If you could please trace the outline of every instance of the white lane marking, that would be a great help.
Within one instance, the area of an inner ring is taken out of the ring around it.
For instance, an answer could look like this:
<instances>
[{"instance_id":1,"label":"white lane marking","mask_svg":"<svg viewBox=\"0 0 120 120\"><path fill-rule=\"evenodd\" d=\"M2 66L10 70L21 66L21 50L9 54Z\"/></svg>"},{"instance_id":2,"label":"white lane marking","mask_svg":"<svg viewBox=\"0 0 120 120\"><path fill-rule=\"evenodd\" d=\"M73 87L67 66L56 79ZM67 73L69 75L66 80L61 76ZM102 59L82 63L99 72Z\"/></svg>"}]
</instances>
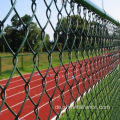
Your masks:
<instances>
[{"instance_id":1,"label":"white lane marking","mask_svg":"<svg viewBox=\"0 0 120 120\"><path fill-rule=\"evenodd\" d=\"M19 103L12 106L10 107L12 108L18 105L23 103L25 101L23 101L19 102ZM32 98L36 97L37 95L37 98L39 94L40 96L42 93L43 92L40 93L35 95L35 96L31 97ZM49 91L55 88L56 86L50 88L46 91ZM2 112L3 112L9 109L7 108L1 111ZM60 84L58 85L61 85L65 83L67 83L65 82L67 81L63 82ZM72 79L69 79L70 82ZM79 77L81 75L76 76ZM29 100L28 98L27 101Z\"/></svg>"},{"instance_id":2,"label":"white lane marking","mask_svg":"<svg viewBox=\"0 0 120 120\"><path fill-rule=\"evenodd\" d=\"M20 92L7 97L7 99L20 94L25 92L26 91L22 91ZM40 86L43 86L41 85L37 85L37 86L30 88L32 89L36 88ZM55 80L53 79L48 82L46 83L49 83ZM98 71L101 72L103 70ZM87 72L83 72L83 74L85 73ZM88 72L90 71L89 69ZM0 101L2 101L1 99ZM70 73L71 75L71 72ZM8 91L9 91L9 90L8 89Z\"/></svg>"},{"instance_id":3,"label":"white lane marking","mask_svg":"<svg viewBox=\"0 0 120 120\"><path fill-rule=\"evenodd\" d=\"M19 81L23 80L21 77L20 79L13 81L10 82L11 84ZM38 75L34 75L38 73L39 72L35 72L34 74L33 77L39 76ZM49 72L53 72L52 68ZM46 72L41 73L44 75L45 75ZM31 78L29 77L25 77L25 79ZM55 69L56 70L58 70L57 66ZM73 68L68 69L71 70ZM16 77L20 77L22 76L18 76ZM0 82L2 81L4 80L0 80ZM1 85L5 85L7 84L3 84ZM63 69L65 68L60 68ZM9 79L4 79L7 80ZM44 69L43 71L45 71ZM28 74L30 74L29 72ZM14 78L16 78L15 76ZM66 66L66 65L65 64L65 66ZM46 70L47 70L47 69L46 68ZM41 72L42 72L42 71L41 70ZM61 70L61 72L62 72L62 71ZM41 77L41 76L40 75L40 77Z\"/></svg>"},{"instance_id":4,"label":"white lane marking","mask_svg":"<svg viewBox=\"0 0 120 120\"><path fill-rule=\"evenodd\" d=\"M32 111L20 118L20 120L21 120L26 117L35 112L33 111L35 110ZM37 109L40 109L50 103L48 102L44 104ZM61 96L59 94L57 97L53 98L53 101ZM63 93L65 93L69 92L69 90L68 90ZM98 79L94 79L94 80L98 82ZM102 69L99 71L97 71L97 73L101 71ZM87 80L85 77L85 82ZM79 84L80 85L82 82L79 83ZM77 86L72 87L75 88ZM95 74L96 73L92 74L95 75ZM95 85L96 84L92 85L95 86ZM91 75L90 78L92 77ZM83 93L84 94L87 92ZM99 80L100 82L100 79Z\"/></svg>"},{"instance_id":5,"label":"white lane marking","mask_svg":"<svg viewBox=\"0 0 120 120\"><path fill-rule=\"evenodd\" d=\"M15 105L12 106L14 107L24 102L22 100L22 102ZM33 98L39 95L39 94L36 95L32 97ZM102 71L102 69L99 71L97 71L98 74L98 72ZM54 88L54 87L48 90L48 91ZM81 76L79 75L75 77ZM83 74L86 73L85 71ZM63 84L62 82L60 85ZM89 71L90 71L90 70L89 69ZM95 73L94 72L94 74L95 74ZM90 77L91 79L91 76ZM70 80L71 80L71 79L70 78ZM86 80L85 79L85 81L86 81ZM81 83L82 83L82 82L81 81ZM80 83L79 82L79 84L80 84ZM31 89L32 89L32 88L31 87ZM40 94L41 96L41 93ZM11 106L11 108L12 108L12 107ZM3 111L4 111L4 110L3 109Z\"/></svg>"},{"instance_id":6,"label":"white lane marking","mask_svg":"<svg viewBox=\"0 0 120 120\"><path fill-rule=\"evenodd\" d=\"M99 71L97 71L98 74L98 72L102 71L102 69ZM39 94L36 95L36 96L32 96L34 97L38 96ZM89 78L85 78L85 82L87 79ZM48 90L48 91L54 88L54 87ZM80 85L83 81L79 83ZM55 98L55 99L59 97L58 96L56 97ZM81 76L79 75L75 77ZM60 85L63 84L62 82ZM16 106L15 104L14 107ZM46 105L41 105L44 106ZM18 104L20 104L19 102ZM85 73L85 72L84 71L84 73ZM94 74L95 76L95 73ZM91 79L91 76L90 77ZM71 80L71 79L70 78L70 80ZM76 87L76 86L75 85L75 87ZM74 87L73 86L73 88L74 88ZM69 90L68 89L68 91L69 91ZM65 91L65 93L66 93L66 92ZM29 99L28 98L28 100L29 100ZM54 99L53 98L53 100L54 100ZM23 102L22 101L22 103L23 103ZM40 107L39 106L39 108L40 108ZM33 112L34 112L34 111L33 110Z\"/></svg>"},{"instance_id":7,"label":"white lane marking","mask_svg":"<svg viewBox=\"0 0 120 120\"><path fill-rule=\"evenodd\" d=\"M12 89L17 88L26 84L22 84L8 89L5 90L8 91ZM29 82L31 83L35 82L39 80L42 80L42 78L37 78L39 79L34 79L36 80ZM61 71L59 74L63 72L64 72L66 71ZM50 75L55 75L53 74L52 74ZM72 73L71 71L70 73ZM21 78L21 80L22 80L22 79Z\"/></svg>"},{"instance_id":8,"label":"white lane marking","mask_svg":"<svg viewBox=\"0 0 120 120\"><path fill-rule=\"evenodd\" d=\"M0 80L0 82L5 81L6 81L10 78L6 78L8 79L4 79ZM25 73L27 74L23 74L23 76L27 75L31 75L31 73ZM14 78L20 77L20 75L13 77ZM42 70L40 71L42 72L46 70L48 69L44 69ZM65 66L70 65L68 64L70 63L63 65ZM57 67L59 68L59 66L56 66L55 68L57 69ZM36 74L38 71L35 71ZM73 62L73 64L75 63L77 62ZM82 61L81 59L80 62ZM51 68L50 71L52 70ZM78 64L79 64L79 63L78 62Z\"/></svg>"},{"instance_id":9,"label":"white lane marking","mask_svg":"<svg viewBox=\"0 0 120 120\"><path fill-rule=\"evenodd\" d=\"M22 91L20 92L7 97L7 99L20 94L26 91ZM8 89L5 91L9 91L9 90L17 88L22 86L26 84L22 84L20 85L19 86ZM30 88L33 89L37 87L41 86L43 85L37 85L37 86ZM49 83L55 80L53 79L48 82L46 83ZM35 80L30 83L38 81L38 79ZM85 74L87 72L84 72L81 74ZM61 74L63 72L62 70ZM89 69L88 72L90 71ZM70 74L72 73L71 71ZM2 101L1 99L0 101ZM100 69L100 71L101 71L101 70Z\"/></svg>"},{"instance_id":10,"label":"white lane marking","mask_svg":"<svg viewBox=\"0 0 120 120\"><path fill-rule=\"evenodd\" d=\"M21 120L26 117L35 112L33 111L35 110L32 111L20 118L20 120ZM39 107L37 108L40 109L50 103L48 102L46 102L46 103ZM60 95L56 96L58 97L53 98L53 101L60 97ZM69 92L70 91L68 90L63 93L65 94ZM73 88L73 89L77 87L75 86L71 88ZM83 83L81 82L80 82L79 85ZM86 78L85 81L87 80ZM97 80L96 78L95 80ZM91 79L91 76L90 77ZM83 94L84 94L84 93L83 92Z\"/></svg>"},{"instance_id":11,"label":"white lane marking","mask_svg":"<svg viewBox=\"0 0 120 120\"><path fill-rule=\"evenodd\" d=\"M7 97L7 99L20 94L26 91L22 91L20 92ZM37 85L37 86L30 88L33 89L41 86L43 85ZM47 82L48 83L49 83L55 80L53 79ZM83 74L85 73L87 72L83 72ZM17 86L20 87L22 85ZM71 71L70 74L72 73ZM13 87L16 88L18 87ZM2 101L1 99L0 101ZM24 84L23 83L23 85L24 85ZM11 89L12 89L12 88L11 87ZM8 89L8 91L9 91L9 90Z\"/></svg>"},{"instance_id":12,"label":"white lane marking","mask_svg":"<svg viewBox=\"0 0 120 120\"><path fill-rule=\"evenodd\" d=\"M18 105L22 104L24 101L23 101L19 102L19 103L12 106L10 107L12 108L17 106ZM39 94L40 96L42 93L43 92L40 93L35 95L35 96L34 96L30 98L35 98L37 95L37 98ZM49 91L55 88L55 86L51 88L46 91ZM3 112L9 109L7 108L1 111L2 112ZM67 83L65 82L67 81L63 82L60 84L58 85L61 85L65 83ZM84 82L83 80L82 82L78 83L80 84ZM69 81L73 80L74 79L69 79ZM85 78L85 82L87 79L88 78ZM77 76L75 77L77 77L81 76L79 75ZM100 72L99 70L97 73ZM27 101L29 100L28 98ZM84 71L84 73L85 73L85 72ZM95 73L94 74L95 76ZM91 76L90 77L91 79ZM75 85L75 87L76 87L76 86ZM74 87L73 86L73 88L74 88ZM68 89L68 91L69 91L69 90ZM56 97L55 96L55 98L56 98Z\"/></svg>"}]
</instances>

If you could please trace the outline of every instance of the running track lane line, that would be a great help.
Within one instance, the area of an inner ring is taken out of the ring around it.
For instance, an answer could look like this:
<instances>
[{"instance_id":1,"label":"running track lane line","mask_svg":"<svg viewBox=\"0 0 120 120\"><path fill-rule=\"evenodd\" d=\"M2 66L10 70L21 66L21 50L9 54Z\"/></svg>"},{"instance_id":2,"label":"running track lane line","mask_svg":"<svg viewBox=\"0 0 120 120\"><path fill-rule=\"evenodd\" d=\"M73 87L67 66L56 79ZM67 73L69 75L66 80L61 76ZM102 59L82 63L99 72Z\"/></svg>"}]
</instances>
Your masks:
<instances>
[{"instance_id":1,"label":"running track lane line","mask_svg":"<svg viewBox=\"0 0 120 120\"><path fill-rule=\"evenodd\" d=\"M11 106L12 109L14 107L17 106L18 104L15 105L14 106ZM41 105L44 106L47 105L49 102L46 104ZM83 83L83 81L79 83L79 85ZM66 92L63 92L66 93L69 92L69 90L66 91ZM61 96L60 96L55 97L55 99ZM86 78L85 82L89 78ZM77 86L75 85L73 88L75 88ZM49 90L54 89L54 87L53 88L51 88ZM3 110L3 112L6 111L6 110ZM101 70L96 73L100 72ZM60 85L63 84L62 82ZM39 107L39 108L42 108L42 107ZM95 72L94 75L96 74ZM81 75L79 75L77 77ZM35 96L36 97L37 95ZM91 76L90 77L91 78ZM71 79L71 80L73 80ZM7 110L9 110L7 109ZM96 80L97 80L97 79ZM29 100L29 99L28 99ZM20 103L19 104L20 104ZM34 111L33 112L34 112Z\"/></svg>"},{"instance_id":2,"label":"running track lane line","mask_svg":"<svg viewBox=\"0 0 120 120\"><path fill-rule=\"evenodd\" d=\"M26 84L20 84L22 85L18 85L18 86L7 89L5 90L8 91L12 89L17 88ZM39 79L36 79L33 81L30 82L33 83L39 80L42 80L42 78L37 78ZM55 80L53 79L51 80L49 81L51 82ZM60 73L59 74L63 72L66 72L64 71L60 71ZM79 66L77 66L78 68L78 72L79 70ZM72 72L69 72L70 75ZM87 72L83 72L83 74L85 73ZM54 75L56 74L52 74L50 75ZM87 71L90 72L90 70ZM32 86L31 90L33 88ZM40 86L42 85L37 85ZM90 66L89 64L88 66ZM48 81L47 83L49 83ZM71 69L72 69L72 68L71 67ZM22 91L21 90L21 92L22 92ZM9 97L10 97L10 96L9 95ZM7 98L8 98L8 97L7 96ZM1 101L1 100L0 99L0 101Z\"/></svg>"},{"instance_id":3,"label":"running track lane line","mask_svg":"<svg viewBox=\"0 0 120 120\"><path fill-rule=\"evenodd\" d=\"M43 85L39 85L31 88L31 89L37 88L35 88ZM38 94L34 96L32 96L32 98L36 97L37 95L41 95L41 93ZM55 88L55 86L47 90L48 91ZM10 107L13 108L13 106L16 106L19 105L19 103ZM49 83L55 80L54 79L46 83ZM64 84L67 81L63 82L60 84L59 85ZM9 99L11 96L16 96L16 94L9 96ZM25 91L22 91L20 93L26 92ZM73 79L69 79L69 81L73 80ZM1 111L4 112L5 111L5 109ZM79 77L80 75L76 76L76 77ZM20 102L20 104L23 103L23 101L22 102ZM83 72L84 75L86 72ZM99 72L101 72L101 70ZM27 100L29 100L28 98ZM89 70L90 71L90 70ZM72 73L72 72L71 72ZM82 82L81 82L82 83ZM18 94L18 93L17 93ZM8 97L7 97L8 98ZM1 101L1 100L0 100ZM7 108L6 108L7 109Z\"/></svg>"},{"instance_id":4,"label":"running track lane line","mask_svg":"<svg viewBox=\"0 0 120 120\"><path fill-rule=\"evenodd\" d=\"M10 82L13 83L23 80L21 77L20 79L12 81ZM35 72L33 76L33 78L37 76L39 75L34 75L38 73L39 72ZM4 79L6 80L0 80L0 82L8 81L8 79ZM50 68L50 73L49 74L54 71L51 69ZM42 70L41 73L44 75L45 75L46 72L44 72L42 73ZM13 77L13 79L18 77L18 78L21 76L17 76L17 77ZM31 77L29 76L30 77L25 77L25 79L27 79ZM58 70L58 68L55 68L55 70ZM30 73L26 74L28 75L29 74L30 76ZM3 84L3 85L7 85L5 84L7 83ZM45 71L44 69L43 71ZM64 69L64 68L63 67L63 69ZM70 69L71 69L71 68L70 67ZM41 75L40 76L41 78Z\"/></svg>"},{"instance_id":5,"label":"running track lane line","mask_svg":"<svg viewBox=\"0 0 120 120\"><path fill-rule=\"evenodd\" d=\"M7 97L7 99L11 97L19 94L20 93L22 93L26 91L22 91L16 94L14 94L12 95ZM10 91L8 90L13 89L19 87L23 85L26 85L24 84L20 85L19 86L8 89L5 91ZM43 85L38 85L34 87L29 88L31 89L35 89L34 88L42 86ZM55 80L53 79L49 81L48 80L47 84ZM36 80L31 82L31 83L39 80L37 78ZM85 73L87 72L83 72L83 74ZM70 74L72 73L71 71ZM2 101L1 99L0 101Z\"/></svg>"},{"instance_id":6,"label":"running track lane line","mask_svg":"<svg viewBox=\"0 0 120 120\"><path fill-rule=\"evenodd\" d=\"M84 71L83 75L85 73Z\"/></svg>"},{"instance_id":7,"label":"running track lane line","mask_svg":"<svg viewBox=\"0 0 120 120\"><path fill-rule=\"evenodd\" d=\"M19 105L17 104L13 106L10 107L13 108L15 106ZM36 97L38 94L34 96L32 98ZM64 82L62 83L59 85L64 84ZM72 79L69 79L70 82ZM20 102L19 104L23 102L24 101ZM75 77L81 76L79 75ZM48 91L50 90L52 89L48 89ZM85 71L83 74L86 73ZM101 71L102 70L98 71L101 72ZM39 94L40 96L41 94L42 93ZM55 86L52 88L53 89ZM3 112L5 111L4 109ZM90 70L89 69L89 71L90 71ZM81 83L82 83L82 82L81 81ZM28 100L29 100L29 99L28 98Z\"/></svg>"},{"instance_id":8,"label":"running track lane line","mask_svg":"<svg viewBox=\"0 0 120 120\"><path fill-rule=\"evenodd\" d=\"M32 112L28 113L29 116L31 114L35 111L30 111ZM46 104L42 106L48 105ZM23 117L19 119L25 118ZM74 89L76 87L75 85ZM27 117L27 115L24 116ZM41 108L40 106L39 108ZM103 69L104 69L104 68L103 67ZM101 68L101 70L102 70L102 69ZM100 71L99 70L99 72L100 72ZM91 76L90 75L90 77L91 77ZM105 76L104 75L104 77L105 77ZM99 78L99 80L100 80L100 79ZM94 85L94 84L93 83L93 85ZM68 89L68 91L69 91L69 90ZM66 92L65 91L65 93L66 93ZM84 94L84 93L83 92L83 94ZM57 96L57 98L58 98L58 97ZM49 103L48 102L48 104L49 104Z\"/></svg>"},{"instance_id":9,"label":"running track lane line","mask_svg":"<svg viewBox=\"0 0 120 120\"><path fill-rule=\"evenodd\" d=\"M85 63L85 61L89 59L86 59L88 58L84 59L84 62L83 60L79 60L79 62L81 62ZM4 79L0 80L0 82L4 81L8 81L9 77L8 79ZM22 76L32 75L31 74L31 73L27 73ZM89 63L91 59L97 60L96 59L98 58L94 57L92 58L90 58ZM14 78L12 79L17 78L21 76L17 76L13 77ZM41 72L46 71L46 69L42 69L44 70L41 70ZM68 64L70 63L63 65L65 66L70 65ZM37 71L33 73L35 74L39 72L37 72ZM74 62L72 63L74 64L78 61ZM57 68L58 67L59 69L59 66L54 67ZM50 72L52 69L51 67ZM100 57L102 56L97 56ZM103 59L103 58L102 57L102 59ZM79 63L78 62L78 64L79 64Z\"/></svg>"},{"instance_id":10,"label":"running track lane line","mask_svg":"<svg viewBox=\"0 0 120 120\"><path fill-rule=\"evenodd\" d=\"M38 81L38 79L37 79L33 81L31 81L31 83L34 82ZM14 89L15 87L11 88L10 88L5 91L8 91L11 89ZM62 70L59 74L63 72L64 72L65 72L63 68L63 71ZM16 86L18 87L23 85L25 84L20 84L22 85ZM39 76L40 77L39 80L41 80L43 79ZM87 66L93 65L93 63L89 65ZM70 68L70 70L72 69L74 68ZM50 74L53 75L55 74ZM35 77L37 76L36 74ZM3 85L5 85L4 83ZM80 66L79 65L79 67L80 67ZM83 67L83 66L82 65L82 67ZM51 72L52 72L52 71L51 70ZM28 76L28 78L29 78L29 77ZM21 80L22 80L22 79L21 78ZM18 79L18 81L19 81L19 80ZM24 81L23 80L23 82L24 82ZM11 81L11 83L12 83L12 82Z\"/></svg>"},{"instance_id":11,"label":"running track lane line","mask_svg":"<svg viewBox=\"0 0 120 120\"><path fill-rule=\"evenodd\" d=\"M20 118L20 120L21 120L33 113L35 112L33 111L31 111L31 112ZM40 109L45 106L50 104L48 103L50 102L48 102L44 104L37 109ZM60 95L56 96L58 97L53 98L53 101L60 97ZM63 93L65 94L69 92L70 91L68 90ZM73 87L72 86L73 90L76 86L76 85ZM80 82L79 85L83 83L84 82ZM85 79L86 82L88 79ZM96 78L95 80L97 80ZM91 79L91 76L90 77ZM84 93L83 92L83 94L84 94ZM80 97L80 96L79 95L79 97Z\"/></svg>"},{"instance_id":12,"label":"running track lane line","mask_svg":"<svg viewBox=\"0 0 120 120\"><path fill-rule=\"evenodd\" d=\"M9 98L10 98L21 93L24 93L24 91L22 91L16 94L13 94L13 95L6 97ZM30 88L33 89L37 87L41 86L43 85L40 85ZM48 82L47 83L54 81L54 79ZM83 72L83 74L85 73L87 72ZM11 88L14 89L16 87ZM87 71L90 72L90 70ZM70 74L72 73L71 71ZM24 84L23 83L23 85L24 85ZM19 86L18 85L18 87L19 87ZM0 101L1 101L1 100L0 99Z\"/></svg>"},{"instance_id":13,"label":"running track lane line","mask_svg":"<svg viewBox=\"0 0 120 120\"><path fill-rule=\"evenodd\" d=\"M27 74L23 74L23 76L31 75L31 73L25 73ZM0 80L0 82L4 81L8 81L9 77L8 79L4 79ZM47 69L42 69L44 70L40 70L41 72L46 71L44 72L45 74ZM13 79L16 78L20 77L20 75L13 77ZM51 67L49 71L52 71L53 69ZM35 71L34 74L38 73L38 71ZM63 65L66 66L70 64L68 64ZM59 69L59 66L54 67L57 68L58 67ZM74 65L76 62L73 62ZM80 62L82 61L84 60L80 60ZM85 60L87 60L86 58ZM79 64L79 63L78 62L78 64Z\"/></svg>"}]
</instances>

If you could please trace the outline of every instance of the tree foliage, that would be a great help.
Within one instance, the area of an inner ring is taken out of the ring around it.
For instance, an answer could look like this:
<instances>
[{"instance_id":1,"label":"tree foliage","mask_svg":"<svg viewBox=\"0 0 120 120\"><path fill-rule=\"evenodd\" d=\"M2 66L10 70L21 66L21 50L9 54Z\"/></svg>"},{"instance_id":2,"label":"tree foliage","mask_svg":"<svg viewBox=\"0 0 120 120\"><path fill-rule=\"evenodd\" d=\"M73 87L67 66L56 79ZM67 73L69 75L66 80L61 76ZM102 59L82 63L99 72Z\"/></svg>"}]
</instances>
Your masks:
<instances>
[{"instance_id":1,"label":"tree foliage","mask_svg":"<svg viewBox=\"0 0 120 120\"><path fill-rule=\"evenodd\" d=\"M71 49L71 47L78 48L82 47L80 46L85 47L85 42L86 38L87 30L88 25L87 20L82 19L81 17L77 15L72 15L74 16L70 16L70 18L65 18L67 17L62 18L62 20L60 20L57 24L56 29L58 30L56 34L54 36L56 39L58 35L58 43L63 46L63 42L64 44L66 41L66 45L65 49ZM82 39L81 37L82 35Z\"/></svg>"},{"instance_id":2,"label":"tree foliage","mask_svg":"<svg viewBox=\"0 0 120 120\"><path fill-rule=\"evenodd\" d=\"M10 46L15 53L18 49L23 40L24 40L26 32L25 28L21 21L22 19L23 23L26 24L30 21L31 17L32 16L27 15L27 14L22 17L21 16L21 20L19 19L17 15L16 14L12 17L11 21L11 25L7 25L4 31L5 31L5 37ZM24 46L22 48L22 52L30 52L30 47L28 46L28 41L29 43L29 44L34 51L38 50L37 49L40 45L42 41L41 34L41 30L37 25L36 23L32 22L31 21L29 28L29 33L27 38L27 42L25 42ZM2 38L1 37L0 50L2 52L3 52L4 48L6 52L9 52L9 48L8 50L7 46L3 46L5 45L4 43L4 39ZM44 43L48 48L49 46L49 42L50 38L48 34L46 34L45 37ZM43 45L41 48L41 51L46 50Z\"/></svg>"},{"instance_id":3,"label":"tree foliage","mask_svg":"<svg viewBox=\"0 0 120 120\"><path fill-rule=\"evenodd\" d=\"M90 49L94 49L100 46L104 46L105 42L104 44L103 41L102 41L98 43L98 36L101 37L105 34L106 36L109 35L108 30L108 28L104 25L101 24L94 21L88 21L88 20L81 17L82 16L75 15L71 15L73 16L67 17L69 18L65 17L60 20L59 21L56 26L56 31L57 31L54 36L54 39L57 40L58 40L58 44L59 48L64 45L66 44L65 49L71 49L72 46L73 48L74 49L87 50L87 48Z\"/></svg>"}]
</instances>

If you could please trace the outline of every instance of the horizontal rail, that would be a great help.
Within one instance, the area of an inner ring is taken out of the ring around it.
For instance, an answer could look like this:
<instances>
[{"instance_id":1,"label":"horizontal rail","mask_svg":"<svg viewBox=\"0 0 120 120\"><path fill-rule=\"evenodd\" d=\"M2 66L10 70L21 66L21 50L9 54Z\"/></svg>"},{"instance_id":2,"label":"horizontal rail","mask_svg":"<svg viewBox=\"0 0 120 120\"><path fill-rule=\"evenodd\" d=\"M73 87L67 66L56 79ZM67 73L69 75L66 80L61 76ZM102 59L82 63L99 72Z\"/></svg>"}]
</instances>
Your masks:
<instances>
[{"instance_id":1,"label":"horizontal rail","mask_svg":"<svg viewBox=\"0 0 120 120\"><path fill-rule=\"evenodd\" d=\"M9 58L14 56L11 55L7 55L9 56L5 55L7 56L0 56L0 58ZM23 56L25 56L34 55L31 53L27 54L22 54L24 55L20 54L22 55L18 55L18 57Z\"/></svg>"},{"instance_id":2,"label":"horizontal rail","mask_svg":"<svg viewBox=\"0 0 120 120\"><path fill-rule=\"evenodd\" d=\"M117 25L118 26L120 26L120 25L119 21L115 19L111 16L103 9L102 9L92 2L93 1L87 0L75 0L76 2L82 5L92 11L104 18Z\"/></svg>"}]
</instances>

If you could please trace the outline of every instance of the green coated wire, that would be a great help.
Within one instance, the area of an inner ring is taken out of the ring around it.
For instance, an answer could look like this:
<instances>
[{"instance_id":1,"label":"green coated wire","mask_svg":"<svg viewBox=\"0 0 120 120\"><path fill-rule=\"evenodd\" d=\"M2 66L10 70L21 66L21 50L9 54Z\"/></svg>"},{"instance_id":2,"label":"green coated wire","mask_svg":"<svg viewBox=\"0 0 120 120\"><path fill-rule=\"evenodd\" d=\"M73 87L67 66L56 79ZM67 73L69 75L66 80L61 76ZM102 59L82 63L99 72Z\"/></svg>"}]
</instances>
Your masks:
<instances>
[{"instance_id":1,"label":"green coated wire","mask_svg":"<svg viewBox=\"0 0 120 120\"><path fill-rule=\"evenodd\" d=\"M61 7L58 4L58 0L51 0L49 3L47 0L43 0L44 6L45 4L46 18L47 20L44 26L41 23L37 14L38 8L37 10L38 5L36 0L31 0L31 8L32 14L30 18L28 23L24 23L16 7L17 0L11 0L11 7L9 11L4 18L0 22L0 38L4 38L3 39L6 45L12 55L13 68L5 86L0 83L0 93L1 102L0 111L1 113L5 105L15 118L17 120L19 120L28 99L34 107L33 112L34 110L35 117L34 119L38 120L42 120L42 115L39 108L45 95L48 99L48 104L50 109L48 115L45 119L49 120L55 115L56 119L62 119L63 108L65 105L66 109L65 118L69 120L76 119L84 120L93 119L120 119L119 113L120 109L116 107L116 104L119 105L120 94L118 94L120 91L120 78L119 63L120 39L119 31L120 29L119 22L106 13L104 9L103 0L102 1L102 9L99 8L90 1L86 0L62 0ZM8 103L6 99L7 99L7 91L9 84L10 84L15 73L16 70L20 76L24 83L24 88L26 95L22 104L17 114ZM18 48L16 53L10 45L7 37L5 33L5 23L13 11L14 11L23 27L24 31L24 36L21 43ZM18 66L18 57L22 48L27 43L30 50L33 56L33 68L31 73L29 79L25 78ZM42 91L38 101L36 102L30 95L31 89L30 84L36 69L42 79L41 84ZM29 39L30 31L30 26L35 19L37 24L41 31L41 42L35 51L30 43ZM47 56L48 67L45 74L43 74L38 65L38 55L40 51L43 46L45 47ZM53 45L50 50L46 45L45 41L47 33L46 31L49 25L54 33L53 39L54 39ZM54 91L50 94L47 88L47 78L49 75L50 70L52 70L54 75ZM59 66L57 70L55 66L54 68L53 53L57 49L59 57ZM54 96L55 98L58 90L61 103L59 112L55 108ZM57 12L57 23L56 28L53 24L54 20L53 22L51 18L55 8ZM105 106L109 105L111 109L107 109L106 111L102 109L85 109L93 106L99 108L101 104L101 106ZM64 85L61 89L61 80L60 76L62 68L63 69ZM68 63L67 65L64 63L65 59L64 53L66 50ZM72 104L75 107L73 115L71 108ZM82 109L76 108L80 105L85 107ZM66 90L69 94L69 96L66 96ZM59 47L62 42L62 48ZM65 100L69 98L68 102ZM72 77L69 75L72 74Z\"/></svg>"}]
</instances>

